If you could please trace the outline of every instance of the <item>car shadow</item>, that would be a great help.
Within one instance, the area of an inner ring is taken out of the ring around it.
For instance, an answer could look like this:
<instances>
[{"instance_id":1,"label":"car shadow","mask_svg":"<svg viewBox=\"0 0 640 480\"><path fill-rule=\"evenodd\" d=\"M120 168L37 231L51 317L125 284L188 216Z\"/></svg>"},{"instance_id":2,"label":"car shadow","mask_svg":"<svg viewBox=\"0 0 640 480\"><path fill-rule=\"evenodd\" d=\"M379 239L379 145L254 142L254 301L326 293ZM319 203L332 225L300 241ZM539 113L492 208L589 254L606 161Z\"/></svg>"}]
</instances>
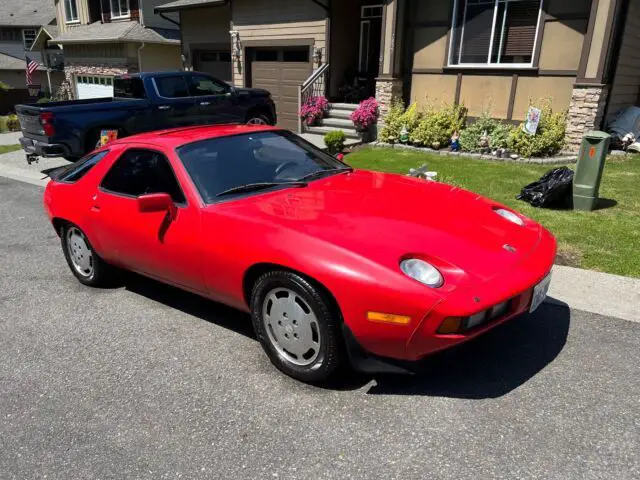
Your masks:
<instances>
[{"instance_id":1,"label":"car shadow","mask_svg":"<svg viewBox=\"0 0 640 480\"><path fill-rule=\"evenodd\" d=\"M376 395L422 395L469 399L480 399L500 397L518 388L552 362L562 350L566 342L570 323L570 310L566 304L550 299L533 314L524 315L498 327L482 336L458 347L431 356L422 361L415 376L372 376L373 383L366 393Z\"/></svg>"},{"instance_id":2,"label":"car shadow","mask_svg":"<svg viewBox=\"0 0 640 480\"><path fill-rule=\"evenodd\" d=\"M472 399L496 398L505 395L521 386L552 362L562 350L566 342L569 329L571 312L568 305L550 298L535 313L514 319L465 344L428 357L416 365L416 373L412 375L378 375L364 374L347 369L329 382L316 387L327 390L348 391L363 389L369 395L417 395ZM250 316L246 313L202 297L139 275L127 272L122 274L121 285L129 291L255 340Z\"/></svg>"},{"instance_id":3,"label":"car shadow","mask_svg":"<svg viewBox=\"0 0 640 480\"><path fill-rule=\"evenodd\" d=\"M122 272L119 285L132 292L185 313L230 330L255 340L256 338L253 329L250 316L246 313L183 290L131 272Z\"/></svg>"}]
</instances>

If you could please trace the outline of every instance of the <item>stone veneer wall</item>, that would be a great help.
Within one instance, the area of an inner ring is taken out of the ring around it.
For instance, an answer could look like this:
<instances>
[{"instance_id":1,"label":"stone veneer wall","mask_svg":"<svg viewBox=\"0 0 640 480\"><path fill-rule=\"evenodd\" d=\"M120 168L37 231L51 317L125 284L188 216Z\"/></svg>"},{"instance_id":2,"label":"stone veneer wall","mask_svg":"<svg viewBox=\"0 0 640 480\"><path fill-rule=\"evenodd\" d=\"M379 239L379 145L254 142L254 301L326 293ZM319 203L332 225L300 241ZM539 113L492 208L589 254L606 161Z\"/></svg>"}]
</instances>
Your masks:
<instances>
[{"instance_id":1,"label":"stone veneer wall","mask_svg":"<svg viewBox=\"0 0 640 480\"><path fill-rule=\"evenodd\" d=\"M402 100L403 96L403 83L402 79L396 78L376 78L376 88L375 97L379 104L379 123L381 123L388 112L390 107L394 101Z\"/></svg>"},{"instance_id":2,"label":"stone veneer wall","mask_svg":"<svg viewBox=\"0 0 640 480\"><path fill-rule=\"evenodd\" d=\"M604 116L608 91L608 86L592 85L575 85L573 90L567 118L565 152L577 152L580 147L583 135L589 131L600 129Z\"/></svg>"},{"instance_id":3,"label":"stone veneer wall","mask_svg":"<svg viewBox=\"0 0 640 480\"><path fill-rule=\"evenodd\" d=\"M72 99L76 98L74 75L98 75L111 76L137 72L138 70L137 66L122 64L104 64L94 63L90 64L84 63L77 63L73 64L66 64L64 69L65 79L63 87L66 91L68 98Z\"/></svg>"}]
</instances>

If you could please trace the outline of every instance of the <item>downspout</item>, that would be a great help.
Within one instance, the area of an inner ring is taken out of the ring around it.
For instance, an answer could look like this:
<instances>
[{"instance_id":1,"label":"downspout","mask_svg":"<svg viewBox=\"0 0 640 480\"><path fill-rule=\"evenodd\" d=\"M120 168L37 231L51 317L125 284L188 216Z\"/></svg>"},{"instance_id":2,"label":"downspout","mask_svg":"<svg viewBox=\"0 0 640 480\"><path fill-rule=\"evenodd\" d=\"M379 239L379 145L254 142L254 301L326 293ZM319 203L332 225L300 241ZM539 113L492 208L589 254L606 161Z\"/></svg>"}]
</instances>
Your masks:
<instances>
[{"instance_id":1,"label":"downspout","mask_svg":"<svg viewBox=\"0 0 640 480\"><path fill-rule=\"evenodd\" d=\"M137 50L138 60L138 64L139 72L142 72L142 51L146 45L145 42L142 42L140 46L139 46Z\"/></svg>"}]
</instances>

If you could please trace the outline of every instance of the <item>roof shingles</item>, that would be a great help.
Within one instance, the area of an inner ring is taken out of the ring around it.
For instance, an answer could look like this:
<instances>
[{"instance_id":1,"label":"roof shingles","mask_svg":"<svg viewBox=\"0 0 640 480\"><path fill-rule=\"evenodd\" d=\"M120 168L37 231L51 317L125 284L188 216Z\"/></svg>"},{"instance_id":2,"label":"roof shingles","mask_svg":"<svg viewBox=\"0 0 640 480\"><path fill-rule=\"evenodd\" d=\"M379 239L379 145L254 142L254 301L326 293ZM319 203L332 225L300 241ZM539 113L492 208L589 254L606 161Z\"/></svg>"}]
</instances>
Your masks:
<instances>
[{"instance_id":1,"label":"roof shingles","mask_svg":"<svg viewBox=\"0 0 640 480\"><path fill-rule=\"evenodd\" d=\"M71 28L62 34L53 39L49 42L59 44L88 43L115 42L140 42L178 45L180 42L180 34L179 30L145 27L134 21L127 22L118 22L106 23L96 22L92 24L79 26Z\"/></svg>"},{"instance_id":2,"label":"roof shingles","mask_svg":"<svg viewBox=\"0 0 640 480\"><path fill-rule=\"evenodd\" d=\"M47 25L53 22L56 18L55 11L55 6L53 0L0 0L0 26L36 26Z\"/></svg>"}]
</instances>

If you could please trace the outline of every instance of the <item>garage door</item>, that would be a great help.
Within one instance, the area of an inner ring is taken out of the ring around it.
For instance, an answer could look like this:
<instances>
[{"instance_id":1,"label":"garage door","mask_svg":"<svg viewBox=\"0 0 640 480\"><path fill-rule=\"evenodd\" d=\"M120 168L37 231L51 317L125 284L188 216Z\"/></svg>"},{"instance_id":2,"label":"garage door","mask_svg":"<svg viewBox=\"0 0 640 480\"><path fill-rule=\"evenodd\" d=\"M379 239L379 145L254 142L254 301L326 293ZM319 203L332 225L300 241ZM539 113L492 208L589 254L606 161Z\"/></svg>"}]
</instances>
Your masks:
<instances>
[{"instance_id":1,"label":"garage door","mask_svg":"<svg viewBox=\"0 0 640 480\"><path fill-rule=\"evenodd\" d=\"M112 77L98 76L76 76L76 91L78 99L87 99L96 98L113 97L113 81Z\"/></svg>"},{"instance_id":2,"label":"garage door","mask_svg":"<svg viewBox=\"0 0 640 480\"><path fill-rule=\"evenodd\" d=\"M207 73L223 81L230 83L232 75L231 64L231 55L230 51L197 51L195 54L195 64L194 66L196 71Z\"/></svg>"},{"instance_id":3,"label":"garage door","mask_svg":"<svg viewBox=\"0 0 640 480\"><path fill-rule=\"evenodd\" d=\"M309 46L303 47L271 48L254 49L246 54L251 58L250 73L251 86L255 88L263 88L271 92L273 100L276 104L279 126L292 130L297 130L298 86L304 82L311 73L312 69L309 53Z\"/></svg>"}]
</instances>

